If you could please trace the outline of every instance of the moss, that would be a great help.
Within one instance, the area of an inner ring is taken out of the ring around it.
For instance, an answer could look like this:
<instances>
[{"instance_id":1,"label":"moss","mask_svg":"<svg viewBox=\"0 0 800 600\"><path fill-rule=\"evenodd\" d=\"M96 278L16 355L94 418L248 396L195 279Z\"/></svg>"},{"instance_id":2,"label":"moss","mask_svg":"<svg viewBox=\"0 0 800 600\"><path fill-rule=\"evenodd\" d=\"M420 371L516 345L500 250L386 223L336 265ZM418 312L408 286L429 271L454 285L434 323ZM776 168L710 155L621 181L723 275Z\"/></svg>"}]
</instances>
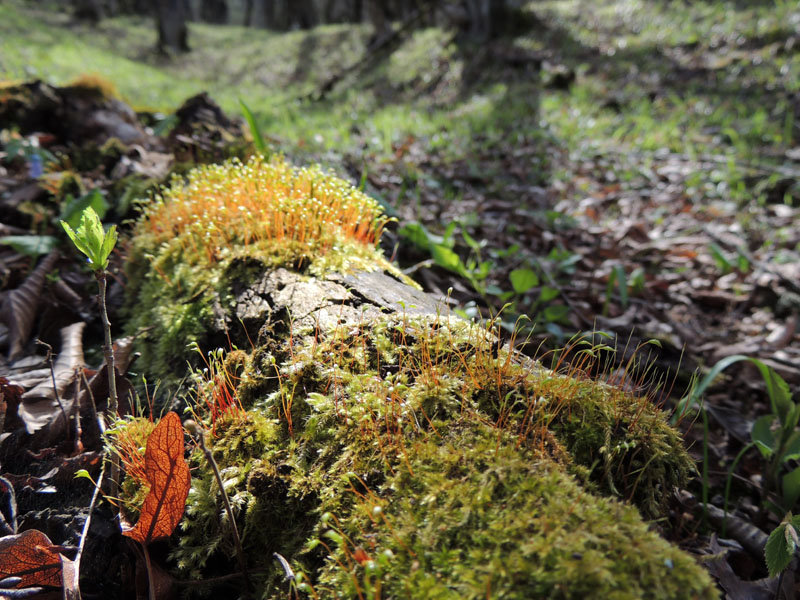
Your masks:
<instances>
[{"instance_id":1,"label":"moss","mask_svg":"<svg viewBox=\"0 0 800 600\"><path fill-rule=\"evenodd\" d=\"M69 82L65 88L71 92L77 94L81 94L91 98L107 100L115 99L119 99L120 95L114 83L108 79L97 74L82 74Z\"/></svg>"},{"instance_id":2,"label":"moss","mask_svg":"<svg viewBox=\"0 0 800 600\"><path fill-rule=\"evenodd\" d=\"M501 346L491 328L450 317L389 315L366 323L288 331L268 322L258 336L260 345L249 352L214 353L198 392L197 415L213 433L213 446L260 598L285 598L286 585L273 553L285 556L298 574L297 589L313 597L536 598L714 598L717 594L706 572L689 556L659 537L639 515L659 516L668 490L684 483L693 466L679 437L651 402L570 373L556 373ZM390 268L373 245L384 220L376 205L339 180L315 170L293 169L281 160L267 163L259 158L245 165L235 162L192 172L187 183L178 180L145 212L136 228L128 273L136 302L132 327L155 326L154 343L142 346L146 365L177 373L184 345L203 336L240 289L270 267L290 265L316 275L353 268ZM236 570L231 531L212 472L198 451L193 457L193 485L173 558L179 569L198 578ZM221 381L225 395L212 393Z\"/></svg>"},{"instance_id":3,"label":"moss","mask_svg":"<svg viewBox=\"0 0 800 600\"><path fill-rule=\"evenodd\" d=\"M429 439L412 447L407 468L401 467L378 488L362 494L350 514L317 529L332 549L315 586L321 596L357 597L359 591L376 597L473 598L670 598L715 597L707 576L693 560L648 529L633 508L586 493L552 461L534 451L520 451L513 440L498 434L492 428L476 426L453 429L441 439ZM326 536L327 531L335 531L337 536Z\"/></svg>"},{"instance_id":4,"label":"moss","mask_svg":"<svg viewBox=\"0 0 800 600\"><path fill-rule=\"evenodd\" d=\"M386 318L369 329L346 327L294 340L293 352L235 354L229 361L252 384L263 360L284 377L281 384L259 398L254 394L247 419L221 422L213 450L234 503L251 567L262 574L257 585L262 598L283 598L282 572L271 557L277 551L291 560L308 590L325 597L522 598L554 597L667 598L713 598L716 594L705 571L690 557L649 530L636 509L612 497L612 489L598 486L595 494L569 472L584 460L591 444L631 444L646 462L641 472L659 464L668 481L680 479L689 460L679 440L654 407L587 382L509 361L480 327L457 320ZM234 568L232 548L209 469L199 460L186 519L174 560L195 575L216 573L205 566L210 555L221 559L223 570ZM623 454L608 452L609 470L623 482L636 478L646 500L665 485L633 471L639 463ZM488 401L503 396L506 389L518 390L517 398L504 405ZM287 388L291 388L293 408L287 409ZM568 427L580 422L581 434Z\"/></svg>"},{"instance_id":5,"label":"moss","mask_svg":"<svg viewBox=\"0 0 800 600\"><path fill-rule=\"evenodd\" d=\"M56 203L61 204L67 200L69 196L76 198L86 194L86 187L79 173L73 170L69 169L67 170L59 171L48 173L42 178L42 186L54 196Z\"/></svg>"},{"instance_id":6,"label":"moss","mask_svg":"<svg viewBox=\"0 0 800 600\"><path fill-rule=\"evenodd\" d=\"M342 180L315 167L296 169L279 157L268 162L257 156L245 164L235 160L219 165L205 166L189 172L186 179L174 178L172 184L144 208L132 238L127 266L130 294L128 331L151 329L150 340L156 340L154 349L141 344L144 369L163 379L192 356L187 347L203 340L203 332L213 328L214 306L226 306L231 300L231 282L242 265L248 265L246 276L254 277L270 268L287 265L316 276L331 272L384 269L403 277L375 248L381 229L388 220L376 202ZM252 280L236 277L236 285L245 286Z\"/></svg>"}]
</instances>

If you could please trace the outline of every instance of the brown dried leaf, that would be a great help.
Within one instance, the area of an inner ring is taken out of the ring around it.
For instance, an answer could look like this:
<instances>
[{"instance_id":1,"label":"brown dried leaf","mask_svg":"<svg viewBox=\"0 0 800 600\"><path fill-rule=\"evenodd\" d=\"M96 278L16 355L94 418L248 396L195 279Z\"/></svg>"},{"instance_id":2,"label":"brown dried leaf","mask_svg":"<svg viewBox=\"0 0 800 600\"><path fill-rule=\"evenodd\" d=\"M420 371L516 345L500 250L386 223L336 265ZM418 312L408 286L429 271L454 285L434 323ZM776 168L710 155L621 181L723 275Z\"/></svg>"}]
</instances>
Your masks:
<instances>
[{"instance_id":1,"label":"brown dried leaf","mask_svg":"<svg viewBox=\"0 0 800 600\"><path fill-rule=\"evenodd\" d=\"M28 433L32 433L61 417L61 408L58 403L51 379L49 378L22 395L22 401L19 407L19 415L24 422ZM84 364L82 341L82 334L86 323L78 322L61 329L61 349L54 366L54 371L58 395L66 409L66 405L63 399L68 386L72 383L76 374L76 369Z\"/></svg>"},{"instance_id":2,"label":"brown dried leaf","mask_svg":"<svg viewBox=\"0 0 800 600\"><path fill-rule=\"evenodd\" d=\"M9 347L8 354L9 360L21 354L24 346L28 339L36 317L42 288L47 274L52 270L59 256L57 251L53 251L45 257L33 272L29 275L21 286L7 293L4 298L2 309L3 320L9 326Z\"/></svg>"},{"instance_id":3,"label":"brown dried leaf","mask_svg":"<svg viewBox=\"0 0 800 600\"><path fill-rule=\"evenodd\" d=\"M36 586L60 587L62 583L61 579L62 567L61 556L52 549L53 544L45 534L35 529L26 531L20 534L0 538L0 579L8 577L18 577L22 579L15 587L22 588Z\"/></svg>"},{"instance_id":4,"label":"brown dried leaf","mask_svg":"<svg viewBox=\"0 0 800 600\"><path fill-rule=\"evenodd\" d=\"M125 530L123 534L145 545L152 541L168 537L182 518L190 486L191 478L188 466L184 458L184 432L179 416L173 411L164 416L149 436L145 452L145 467L150 490L143 504L138 522L134 528Z\"/></svg>"}]
</instances>

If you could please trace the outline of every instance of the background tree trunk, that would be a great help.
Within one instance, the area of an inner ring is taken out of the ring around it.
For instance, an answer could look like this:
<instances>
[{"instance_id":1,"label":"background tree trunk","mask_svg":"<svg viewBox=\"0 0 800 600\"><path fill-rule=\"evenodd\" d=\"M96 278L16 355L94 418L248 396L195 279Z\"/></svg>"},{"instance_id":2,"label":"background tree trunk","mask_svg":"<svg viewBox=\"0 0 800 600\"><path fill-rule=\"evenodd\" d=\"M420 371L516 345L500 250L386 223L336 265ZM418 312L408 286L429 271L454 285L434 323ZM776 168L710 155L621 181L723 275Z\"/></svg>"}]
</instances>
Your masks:
<instances>
[{"instance_id":1,"label":"background tree trunk","mask_svg":"<svg viewBox=\"0 0 800 600\"><path fill-rule=\"evenodd\" d=\"M95 23L99 22L105 15L103 4L102 0L72 0L73 16L78 19Z\"/></svg>"},{"instance_id":2,"label":"background tree trunk","mask_svg":"<svg viewBox=\"0 0 800 600\"><path fill-rule=\"evenodd\" d=\"M205 22L217 24L226 24L228 21L228 9L227 0L202 0L200 7L200 19Z\"/></svg>"},{"instance_id":3,"label":"background tree trunk","mask_svg":"<svg viewBox=\"0 0 800 600\"><path fill-rule=\"evenodd\" d=\"M189 52L188 37L188 31L186 23L188 9L184 0L152 0L153 7L155 14L158 33L158 48L161 53L180 52Z\"/></svg>"},{"instance_id":4,"label":"background tree trunk","mask_svg":"<svg viewBox=\"0 0 800 600\"><path fill-rule=\"evenodd\" d=\"M253 24L254 0L246 0L245 2L244 17L243 22L244 26L252 28Z\"/></svg>"}]
</instances>

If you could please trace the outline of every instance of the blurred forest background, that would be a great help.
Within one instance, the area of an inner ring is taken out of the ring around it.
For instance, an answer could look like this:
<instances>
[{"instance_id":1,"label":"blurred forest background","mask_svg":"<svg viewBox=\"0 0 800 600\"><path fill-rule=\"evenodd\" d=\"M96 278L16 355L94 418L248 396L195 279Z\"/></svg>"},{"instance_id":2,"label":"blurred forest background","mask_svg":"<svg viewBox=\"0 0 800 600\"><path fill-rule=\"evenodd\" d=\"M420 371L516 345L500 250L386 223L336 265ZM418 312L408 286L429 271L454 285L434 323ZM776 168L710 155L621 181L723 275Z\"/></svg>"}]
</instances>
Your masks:
<instances>
[{"instance_id":1,"label":"blurred forest background","mask_svg":"<svg viewBox=\"0 0 800 600\"><path fill-rule=\"evenodd\" d=\"M121 222L135 215L133 199L148 194L185 163L220 160L238 152L247 135L241 116L244 102L269 147L302 164L319 163L364 188L396 219L383 238L384 251L427 290L449 298L454 311L466 317L493 317L532 354L562 347L577 334L615 349L598 373L613 382L648 391L668 409L679 407L683 432L702 468L675 512L675 536L690 546L705 547L709 513L695 510L698 505L722 507L726 493L738 519L768 534L800 499L800 433L778 405L762 374L778 373L790 400L800 387L800 7L796 1L679 0L85 0L29 2L6 0L0 3L0 77L9 85L37 80L59 87L87 81L130 107L149 135L171 140L169 159L126 140L114 164L84 169L73 159L72 195L101 194L110 218ZM32 156L52 167L60 162L38 123L9 129L0 117L4 150L1 173L3 209L30 233L50 236L53 207L37 208L19 190L29 179ZM738 573L725 573L731 589L766 574L762 558L743 542ZM187 134L179 107L191 97L206 113ZM715 364L723 374L698 395L686 394L694 374L705 375ZM68 148L95 143L88 134L70 139ZM3 285L13 281L14 259L9 253ZM146 169L117 168L122 155ZM48 174L47 194L65 193ZM759 360L757 365L733 359L741 355Z\"/></svg>"}]
</instances>

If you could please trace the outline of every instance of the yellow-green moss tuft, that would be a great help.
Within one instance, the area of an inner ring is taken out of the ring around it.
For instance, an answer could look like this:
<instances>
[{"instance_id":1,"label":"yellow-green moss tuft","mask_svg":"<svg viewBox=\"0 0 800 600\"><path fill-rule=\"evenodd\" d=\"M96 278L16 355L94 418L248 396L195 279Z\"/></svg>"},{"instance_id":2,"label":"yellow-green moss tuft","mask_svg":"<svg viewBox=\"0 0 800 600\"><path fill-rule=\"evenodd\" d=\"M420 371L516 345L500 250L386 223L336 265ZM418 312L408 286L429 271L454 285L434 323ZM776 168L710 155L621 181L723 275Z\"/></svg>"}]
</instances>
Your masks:
<instances>
[{"instance_id":1,"label":"yellow-green moss tuft","mask_svg":"<svg viewBox=\"0 0 800 600\"><path fill-rule=\"evenodd\" d=\"M713 598L717 595L706 572L689 556L650 531L637 510L614 496L625 495L646 511L655 493L684 477L690 461L678 437L655 407L639 399L514 360L494 343L483 327L453 319L387 317L364 328L343 327L293 339L292 351L256 352L247 360L236 354L247 392L248 418L220 425L213 449L233 501L251 568L261 573L257 587L262 598L285 597L282 571L272 557L275 551L286 557L300 575L300 589L318 597L519 598ZM231 544L210 471L200 458L175 561L196 576L217 574L207 565L209 539L220 571L235 568ZM588 449L593 444L633 448L634 454L594 448L605 460L592 486L570 474L578 465L587 470L594 462Z\"/></svg>"}]
</instances>

